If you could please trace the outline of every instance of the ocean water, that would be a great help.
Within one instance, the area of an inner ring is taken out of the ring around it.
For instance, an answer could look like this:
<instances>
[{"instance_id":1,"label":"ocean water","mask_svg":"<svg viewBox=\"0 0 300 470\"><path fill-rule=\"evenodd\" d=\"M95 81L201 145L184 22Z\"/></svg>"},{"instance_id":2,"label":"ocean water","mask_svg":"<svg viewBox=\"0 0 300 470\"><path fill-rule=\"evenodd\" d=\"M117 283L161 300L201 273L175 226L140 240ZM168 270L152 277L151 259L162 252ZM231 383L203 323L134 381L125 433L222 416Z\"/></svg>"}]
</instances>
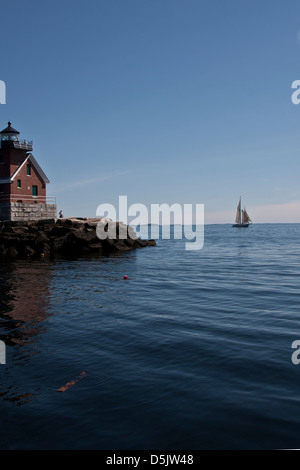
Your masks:
<instances>
[{"instance_id":1,"label":"ocean water","mask_svg":"<svg viewBox=\"0 0 300 470\"><path fill-rule=\"evenodd\" d=\"M300 339L300 224L251 225L248 229L235 229L228 225L210 225L205 227L205 244L201 251L185 251L185 240L157 240L157 247L150 247L109 257L97 258L1 262L0 337L6 343L7 365L0 365L0 401L1 421L0 448L5 449L266 449L300 447L300 367L291 363L292 341ZM56 390L76 378L82 378L62 394ZM122 279L126 273L128 281Z\"/></svg>"}]
</instances>

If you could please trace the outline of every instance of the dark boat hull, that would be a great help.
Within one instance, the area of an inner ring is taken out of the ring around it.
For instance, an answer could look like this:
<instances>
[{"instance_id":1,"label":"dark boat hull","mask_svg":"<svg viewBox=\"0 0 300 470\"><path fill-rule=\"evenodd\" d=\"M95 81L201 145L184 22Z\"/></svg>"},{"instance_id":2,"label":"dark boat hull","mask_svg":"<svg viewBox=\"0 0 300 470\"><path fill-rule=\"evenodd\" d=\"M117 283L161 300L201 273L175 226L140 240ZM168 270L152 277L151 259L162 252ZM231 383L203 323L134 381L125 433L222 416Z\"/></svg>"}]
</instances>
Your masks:
<instances>
[{"instance_id":1,"label":"dark boat hull","mask_svg":"<svg viewBox=\"0 0 300 470\"><path fill-rule=\"evenodd\" d=\"M232 227L243 228L245 228L249 227L249 224L247 223L243 224L233 224Z\"/></svg>"}]
</instances>

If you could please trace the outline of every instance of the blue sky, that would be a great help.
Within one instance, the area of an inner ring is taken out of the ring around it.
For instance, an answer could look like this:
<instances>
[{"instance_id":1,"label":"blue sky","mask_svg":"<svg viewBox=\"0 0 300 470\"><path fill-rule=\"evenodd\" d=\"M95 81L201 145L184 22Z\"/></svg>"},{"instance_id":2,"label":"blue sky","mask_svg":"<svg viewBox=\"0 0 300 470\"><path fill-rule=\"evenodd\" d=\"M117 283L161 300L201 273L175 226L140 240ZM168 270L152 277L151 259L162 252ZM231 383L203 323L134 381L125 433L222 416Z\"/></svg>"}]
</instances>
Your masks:
<instances>
[{"instance_id":1,"label":"blue sky","mask_svg":"<svg viewBox=\"0 0 300 470\"><path fill-rule=\"evenodd\" d=\"M300 107L291 103L291 83L300 78L300 3L296 0L230 0L95 0L27 1L7 2L2 10L0 35L2 47L0 79L5 81L7 88L7 104L0 106L0 122L3 129L9 119L25 138L34 140L34 154L51 181L47 194L57 196L58 209L63 209L65 216L95 216L97 206L102 203L117 204L119 195L127 195L129 203L205 203L206 221L212 223L232 222L240 194L254 222L300 222Z\"/></svg>"}]
</instances>

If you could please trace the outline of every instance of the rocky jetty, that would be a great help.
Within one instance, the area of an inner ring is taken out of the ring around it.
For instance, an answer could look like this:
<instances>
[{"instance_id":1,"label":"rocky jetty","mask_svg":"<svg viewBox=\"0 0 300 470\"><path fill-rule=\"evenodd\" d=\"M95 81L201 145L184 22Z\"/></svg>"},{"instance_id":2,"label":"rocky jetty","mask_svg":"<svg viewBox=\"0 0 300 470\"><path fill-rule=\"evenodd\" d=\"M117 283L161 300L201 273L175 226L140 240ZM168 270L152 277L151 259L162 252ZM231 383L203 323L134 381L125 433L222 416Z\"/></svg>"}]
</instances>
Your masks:
<instances>
[{"instance_id":1,"label":"rocky jetty","mask_svg":"<svg viewBox=\"0 0 300 470\"><path fill-rule=\"evenodd\" d=\"M128 251L138 248L157 245L154 240L143 240L136 237L134 230L130 227L120 223L113 224L116 235L115 239L108 238L101 240L97 234L97 226L99 222L103 225L103 231L107 231L111 229L111 225L107 226L108 219L74 218L65 218L63 219L52 219L28 222L10 221L0 222L0 256L10 258L43 257L53 257L57 255L66 256L81 256L94 254L99 255L105 255L117 252ZM127 238L123 239L118 237L122 231L122 238L125 232Z\"/></svg>"}]
</instances>

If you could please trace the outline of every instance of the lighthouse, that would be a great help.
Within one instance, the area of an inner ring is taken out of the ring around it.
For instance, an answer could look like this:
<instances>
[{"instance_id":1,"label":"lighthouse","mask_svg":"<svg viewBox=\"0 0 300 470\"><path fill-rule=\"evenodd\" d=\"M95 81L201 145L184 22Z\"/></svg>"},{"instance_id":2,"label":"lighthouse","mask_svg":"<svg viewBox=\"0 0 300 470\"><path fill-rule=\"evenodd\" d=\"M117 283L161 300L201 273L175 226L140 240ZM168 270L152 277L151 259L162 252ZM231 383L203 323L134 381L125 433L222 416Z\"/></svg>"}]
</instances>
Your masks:
<instances>
[{"instance_id":1,"label":"lighthouse","mask_svg":"<svg viewBox=\"0 0 300 470\"><path fill-rule=\"evenodd\" d=\"M46 196L46 185L49 184L49 180L35 158L32 153L33 147L33 141L19 140L20 132L13 128L11 122L8 122L8 126L0 132L0 220L21 221L25 221L55 218L57 213L55 198Z\"/></svg>"}]
</instances>

